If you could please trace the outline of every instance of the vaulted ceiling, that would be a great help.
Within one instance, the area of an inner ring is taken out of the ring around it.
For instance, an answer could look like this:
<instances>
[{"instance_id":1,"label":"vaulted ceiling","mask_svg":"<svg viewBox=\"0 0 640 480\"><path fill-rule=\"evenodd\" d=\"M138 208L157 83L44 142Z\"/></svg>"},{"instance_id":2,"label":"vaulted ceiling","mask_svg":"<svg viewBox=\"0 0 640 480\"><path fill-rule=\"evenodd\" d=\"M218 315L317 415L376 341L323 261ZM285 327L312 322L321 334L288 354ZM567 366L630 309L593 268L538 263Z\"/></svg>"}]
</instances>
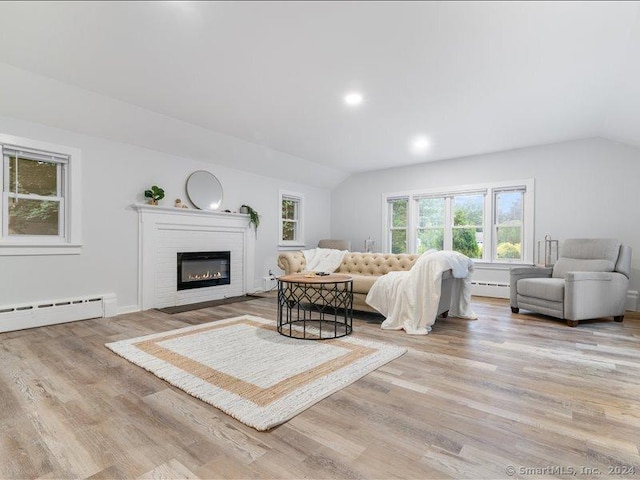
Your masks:
<instances>
[{"instance_id":1,"label":"vaulted ceiling","mask_svg":"<svg viewBox=\"0 0 640 480\"><path fill-rule=\"evenodd\" d=\"M640 4L634 2L121 2L1 2L0 57L1 63L175 119L197 128L229 135L342 172L356 172L596 136L603 136L640 146ZM409 148L412 137L425 134L431 145L426 154L414 155ZM355 109L343 104L344 93L355 90L362 92L365 101ZM98 122L103 113L97 110L78 119L78 123Z\"/></svg>"}]
</instances>

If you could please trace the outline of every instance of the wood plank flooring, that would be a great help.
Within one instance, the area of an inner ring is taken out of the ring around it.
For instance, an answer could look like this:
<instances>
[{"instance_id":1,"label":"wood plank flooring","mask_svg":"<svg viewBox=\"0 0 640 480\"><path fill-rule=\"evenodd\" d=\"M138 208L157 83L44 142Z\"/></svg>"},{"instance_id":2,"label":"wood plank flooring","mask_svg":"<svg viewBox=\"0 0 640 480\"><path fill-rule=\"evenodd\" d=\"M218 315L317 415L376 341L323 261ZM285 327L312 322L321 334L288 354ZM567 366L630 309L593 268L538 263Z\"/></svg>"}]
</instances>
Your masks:
<instances>
[{"instance_id":1,"label":"wood plank flooring","mask_svg":"<svg viewBox=\"0 0 640 480\"><path fill-rule=\"evenodd\" d=\"M473 305L479 320L439 319L428 337L379 330L380 317L365 314L354 322L354 335L409 347L408 353L320 402L282 426L260 433L168 384L106 349L104 343L250 313L275 320L276 306L274 298L266 298L172 315L153 311L0 334L0 478L231 478L236 479L259 478L404 478L427 479L470 478L638 478L640 474L640 314L628 314L622 324L606 319L583 322L575 329L558 320L527 313L512 314L506 300L474 298Z\"/></svg>"}]
</instances>

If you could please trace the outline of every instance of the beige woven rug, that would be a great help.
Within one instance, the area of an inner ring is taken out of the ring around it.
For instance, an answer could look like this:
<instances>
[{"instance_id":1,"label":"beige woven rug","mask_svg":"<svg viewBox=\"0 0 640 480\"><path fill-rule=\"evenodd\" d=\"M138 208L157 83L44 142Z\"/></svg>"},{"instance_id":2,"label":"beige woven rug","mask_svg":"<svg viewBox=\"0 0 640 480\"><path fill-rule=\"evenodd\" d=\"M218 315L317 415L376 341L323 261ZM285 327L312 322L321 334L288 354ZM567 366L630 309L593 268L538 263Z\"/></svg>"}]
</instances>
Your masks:
<instances>
[{"instance_id":1,"label":"beige woven rug","mask_svg":"<svg viewBox=\"0 0 640 480\"><path fill-rule=\"evenodd\" d=\"M331 340L313 341L287 338L277 333L274 322L256 316L247 315L229 319L107 344L109 349L190 394L216 407L242 422L259 430L267 430L288 420L319 401L405 353L407 349L364 340L351 336Z\"/></svg>"}]
</instances>

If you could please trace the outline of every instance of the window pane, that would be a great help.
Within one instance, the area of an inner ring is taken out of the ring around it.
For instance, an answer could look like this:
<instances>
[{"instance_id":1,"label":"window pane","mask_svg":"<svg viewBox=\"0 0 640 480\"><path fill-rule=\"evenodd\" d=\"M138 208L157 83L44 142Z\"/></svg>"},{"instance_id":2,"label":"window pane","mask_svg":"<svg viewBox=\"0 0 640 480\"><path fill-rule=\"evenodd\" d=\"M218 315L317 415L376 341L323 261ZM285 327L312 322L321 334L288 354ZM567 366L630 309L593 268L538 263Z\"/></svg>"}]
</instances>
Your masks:
<instances>
[{"instance_id":1,"label":"window pane","mask_svg":"<svg viewBox=\"0 0 640 480\"><path fill-rule=\"evenodd\" d=\"M501 192L496 194L496 260L522 260L522 209L524 192L517 191L515 192Z\"/></svg>"},{"instance_id":2,"label":"window pane","mask_svg":"<svg viewBox=\"0 0 640 480\"><path fill-rule=\"evenodd\" d=\"M496 194L496 224L500 225L512 223L513 224L519 224L522 220L522 210L523 192L519 191L517 192L504 192Z\"/></svg>"},{"instance_id":3,"label":"window pane","mask_svg":"<svg viewBox=\"0 0 640 480\"><path fill-rule=\"evenodd\" d=\"M391 234L392 244L391 249L391 253L397 254L400 253L407 253L407 230L392 230Z\"/></svg>"},{"instance_id":4,"label":"window pane","mask_svg":"<svg viewBox=\"0 0 640 480\"><path fill-rule=\"evenodd\" d=\"M478 226L483 225L484 217L484 195L462 195L453 197L454 221L454 226Z\"/></svg>"},{"instance_id":5,"label":"window pane","mask_svg":"<svg viewBox=\"0 0 640 480\"><path fill-rule=\"evenodd\" d=\"M282 224L283 231L282 236L282 240L296 240L296 228L297 222L287 221L283 221Z\"/></svg>"},{"instance_id":6,"label":"window pane","mask_svg":"<svg viewBox=\"0 0 640 480\"><path fill-rule=\"evenodd\" d=\"M417 231L417 244L416 253L421 254L430 249L443 250L444 234L444 228L439 229L433 228L435 229L423 229Z\"/></svg>"},{"instance_id":7,"label":"window pane","mask_svg":"<svg viewBox=\"0 0 640 480\"><path fill-rule=\"evenodd\" d=\"M296 214L297 206L297 201L289 199L283 199L282 204L282 218L284 219L295 220L297 216Z\"/></svg>"},{"instance_id":8,"label":"window pane","mask_svg":"<svg viewBox=\"0 0 640 480\"><path fill-rule=\"evenodd\" d=\"M56 201L48 201L15 199L11 198L9 202L9 235L52 235L56 236L59 234L58 225L60 210L60 203Z\"/></svg>"},{"instance_id":9,"label":"window pane","mask_svg":"<svg viewBox=\"0 0 640 480\"><path fill-rule=\"evenodd\" d=\"M18 157L17 171L15 157L9 157L9 191L16 193L16 174L18 183L17 186L18 193L23 194L32 194L44 196L57 196L57 164L30 160Z\"/></svg>"},{"instance_id":10,"label":"window pane","mask_svg":"<svg viewBox=\"0 0 640 480\"><path fill-rule=\"evenodd\" d=\"M482 250L483 242L482 228L476 227L454 227L452 232L453 250L475 259L482 258L483 248Z\"/></svg>"},{"instance_id":11,"label":"window pane","mask_svg":"<svg viewBox=\"0 0 640 480\"><path fill-rule=\"evenodd\" d=\"M407 227L407 209L408 199L398 199L390 201L391 209L391 223L390 221L392 227Z\"/></svg>"},{"instance_id":12,"label":"window pane","mask_svg":"<svg viewBox=\"0 0 640 480\"><path fill-rule=\"evenodd\" d=\"M522 228L519 226L497 226L497 246L496 255L497 259L505 260L510 259L522 259L522 252L521 248L522 242Z\"/></svg>"},{"instance_id":13,"label":"window pane","mask_svg":"<svg viewBox=\"0 0 640 480\"><path fill-rule=\"evenodd\" d=\"M445 198L424 198L418 200L418 228L421 228L437 226L443 226L445 222Z\"/></svg>"}]
</instances>

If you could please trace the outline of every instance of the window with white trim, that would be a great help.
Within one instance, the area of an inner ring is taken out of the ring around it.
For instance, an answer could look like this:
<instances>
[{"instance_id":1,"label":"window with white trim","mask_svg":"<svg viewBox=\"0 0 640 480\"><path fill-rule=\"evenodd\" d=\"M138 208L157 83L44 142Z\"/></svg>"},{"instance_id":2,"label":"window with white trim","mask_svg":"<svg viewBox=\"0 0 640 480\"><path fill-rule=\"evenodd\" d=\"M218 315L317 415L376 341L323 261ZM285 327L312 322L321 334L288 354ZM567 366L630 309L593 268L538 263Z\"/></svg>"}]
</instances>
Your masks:
<instances>
[{"instance_id":1,"label":"window with white trim","mask_svg":"<svg viewBox=\"0 0 640 480\"><path fill-rule=\"evenodd\" d=\"M390 222L390 237L391 253L407 253L408 228L408 198L404 197L405 198L393 198L388 200L388 207Z\"/></svg>"},{"instance_id":2,"label":"window with white trim","mask_svg":"<svg viewBox=\"0 0 640 480\"><path fill-rule=\"evenodd\" d=\"M0 152L2 160L2 168L0 172L0 184L2 188L2 196L0 202L0 214L2 222L0 241L0 255L79 253L80 229L80 219L79 150L56 146L19 138L0 135Z\"/></svg>"},{"instance_id":3,"label":"window with white trim","mask_svg":"<svg viewBox=\"0 0 640 480\"><path fill-rule=\"evenodd\" d=\"M523 212L525 191L526 190L519 188L511 190L494 190L494 246L495 256L497 261L523 261L523 255L524 211Z\"/></svg>"},{"instance_id":4,"label":"window with white trim","mask_svg":"<svg viewBox=\"0 0 640 480\"><path fill-rule=\"evenodd\" d=\"M458 251L478 261L497 263L533 263L533 231L534 183L532 179L481 185L454 187L441 190L430 190L394 193L384 195L385 208L385 250L394 253L422 253L430 249Z\"/></svg>"},{"instance_id":5,"label":"window with white trim","mask_svg":"<svg viewBox=\"0 0 640 480\"><path fill-rule=\"evenodd\" d=\"M280 191L280 214L279 245L282 247L297 247L304 246L304 195L299 193L283 191Z\"/></svg>"}]
</instances>

